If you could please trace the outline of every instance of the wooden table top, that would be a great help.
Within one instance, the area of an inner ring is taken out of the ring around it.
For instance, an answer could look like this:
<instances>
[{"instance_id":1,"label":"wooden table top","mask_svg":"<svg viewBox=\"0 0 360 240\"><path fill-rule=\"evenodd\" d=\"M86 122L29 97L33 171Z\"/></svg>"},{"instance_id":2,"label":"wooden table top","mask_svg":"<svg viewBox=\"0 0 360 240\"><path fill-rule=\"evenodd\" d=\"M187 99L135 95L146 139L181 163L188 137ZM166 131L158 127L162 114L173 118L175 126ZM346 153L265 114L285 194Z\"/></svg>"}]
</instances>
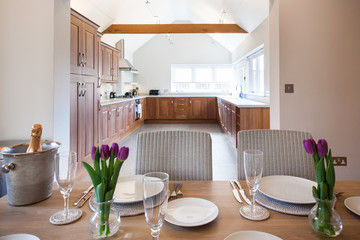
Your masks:
<instances>
[{"instance_id":1,"label":"wooden table top","mask_svg":"<svg viewBox=\"0 0 360 240\"><path fill-rule=\"evenodd\" d=\"M237 202L232 194L231 185L226 181L191 181L183 183L182 191L185 197L195 197L210 200L219 207L219 215L213 222L199 227L192 227L188 228L175 226L165 221L160 234L160 240L173 239L212 239L221 240L232 233L245 230L263 231L277 236L283 239L326 239L316 234L309 225L307 217L288 215L270 210L270 219L263 221L250 221L240 216L239 211L240 207L244 205ZM63 198L55 186L52 196L48 199L39 203L27 206L15 207L8 204L6 196L0 199L0 236L18 233L26 233L36 235L42 240L51 239L91 239L88 230L88 222L92 213L87 203L82 207L83 215L79 221L67 225L57 226L50 224L49 219L51 215L63 207ZM336 239L360 239L360 217L349 211L344 204L345 199L351 196L360 196L360 181L337 181L335 191L345 193L338 197L336 208L343 222L343 231ZM150 230L146 223L144 214L136 216L122 217L119 231L111 239L151 239ZM76 183L70 197L70 204L91 184L87 182Z\"/></svg>"}]
</instances>

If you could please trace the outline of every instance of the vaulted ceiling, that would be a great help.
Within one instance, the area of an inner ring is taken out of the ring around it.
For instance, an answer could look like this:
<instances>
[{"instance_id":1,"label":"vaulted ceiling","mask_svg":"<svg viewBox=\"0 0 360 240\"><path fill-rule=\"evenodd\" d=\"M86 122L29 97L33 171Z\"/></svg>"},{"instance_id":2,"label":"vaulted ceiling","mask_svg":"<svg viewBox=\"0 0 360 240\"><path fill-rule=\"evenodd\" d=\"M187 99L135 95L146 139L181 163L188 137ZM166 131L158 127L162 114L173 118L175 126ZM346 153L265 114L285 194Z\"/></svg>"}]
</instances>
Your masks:
<instances>
[{"instance_id":1,"label":"vaulted ceiling","mask_svg":"<svg viewBox=\"0 0 360 240\"><path fill-rule=\"evenodd\" d=\"M250 34L268 15L269 9L269 0L71 0L71 7L96 23L100 26L99 31L101 32L113 24L155 24L154 16L158 15L158 21L162 24L180 23L213 24L219 23L221 13L224 9L227 14L223 14L223 23L233 23L237 24ZM125 39L126 45L126 50L134 52L146 42L156 35L153 34L105 34L101 39L111 45L115 45L115 43L121 39ZM223 34L214 33L208 35L231 52L240 44L247 34L233 34L229 33Z\"/></svg>"}]
</instances>

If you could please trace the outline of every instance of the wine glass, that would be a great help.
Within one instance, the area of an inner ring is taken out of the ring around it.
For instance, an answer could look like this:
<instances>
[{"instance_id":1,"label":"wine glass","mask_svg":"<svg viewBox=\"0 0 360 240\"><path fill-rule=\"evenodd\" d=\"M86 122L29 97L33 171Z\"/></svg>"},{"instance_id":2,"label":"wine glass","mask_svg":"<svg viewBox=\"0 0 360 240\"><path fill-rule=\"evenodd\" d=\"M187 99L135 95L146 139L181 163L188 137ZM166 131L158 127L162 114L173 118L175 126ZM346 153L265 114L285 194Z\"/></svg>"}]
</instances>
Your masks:
<instances>
[{"instance_id":1,"label":"wine glass","mask_svg":"<svg viewBox=\"0 0 360 240\"><path fill-rule=\"evenodd\" d=\"M259 188L263 169L263 152L258 150L246 150L243 152L244 162L244 167L247 185L248 185L251 198L251 205L243 206L240 210L240 214L244 217L251 220L263 220L269 218L269 212L264 208L255 204L255 198L256 192Z\"/></svg>"},{"instance_id":2,"label":"wine glass","mask_svg":"<svg viewBox=\"0 0 360 240\"><path fill-rule=\"evenodd\" d=\"M50 223L57 225L67 224L77 220L82 216L82 211L79 209L69 209L69 198L74 182L76 174L77 164L77 156L76 152L62 152L55 154L55 179L58 187L64 199L64 209L53 214L50 219Z\"/></svg>"},{"instance_id":3,"label":"wine glass","mask_svg":"<svg viewBox=\"0 0 360 240\"><path fill-rule=\"evenodd\" d=\"M159 238L160 230L163 224L164 218L166 213L169 193L168 186L169 180L169 176L167 173L159 172L152 172L144 175L143 183L143 201L146 221L151 230L151 234L154 240L158 240Z\"/></svg>"}]
</instances>

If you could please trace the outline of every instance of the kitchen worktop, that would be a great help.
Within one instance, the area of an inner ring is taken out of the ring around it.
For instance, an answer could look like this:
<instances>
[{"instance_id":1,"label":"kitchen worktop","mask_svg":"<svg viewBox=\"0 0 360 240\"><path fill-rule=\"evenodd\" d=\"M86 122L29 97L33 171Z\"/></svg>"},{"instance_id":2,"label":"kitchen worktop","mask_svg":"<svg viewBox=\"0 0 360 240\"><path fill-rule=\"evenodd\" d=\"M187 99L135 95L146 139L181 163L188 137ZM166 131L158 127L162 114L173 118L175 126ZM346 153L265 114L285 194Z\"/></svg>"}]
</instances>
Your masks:
<instances>
[{"instance_id":1,"label":"kitchen worktop","mask_svg":"<svg viewBox=\"0 0 360 240\"><path fill-rule=\"evenodd\" d=\"M226 96L210 95L212 94L206 95L181 95L175 94L177 95L172 95L168 94L170 95L147 95L139 96L131 98L117 98L102 100L100 101L101 106L104 106L121 102L131 101L131 100L144 98L151 97L215 97L219 98L239 107L245 108L254 107L269 107L269 105L265 103L260 102L247 99L243 99L232 96Z\"/></svg>"}]
</instances>

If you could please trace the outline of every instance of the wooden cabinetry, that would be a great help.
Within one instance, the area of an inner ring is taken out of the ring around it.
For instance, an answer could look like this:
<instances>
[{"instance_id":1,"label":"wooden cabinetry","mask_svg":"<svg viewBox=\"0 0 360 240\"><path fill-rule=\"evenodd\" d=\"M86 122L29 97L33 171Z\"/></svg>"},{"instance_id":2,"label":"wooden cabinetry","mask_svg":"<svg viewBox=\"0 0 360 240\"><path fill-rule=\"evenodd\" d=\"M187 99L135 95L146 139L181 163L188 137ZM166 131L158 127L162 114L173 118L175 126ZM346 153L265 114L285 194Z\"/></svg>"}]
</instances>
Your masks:
<instances>
[{"instance_id":1,"label":"wooden cabinetry","mask_svg":"<svg viewBox=\"0 0 360 240\"><path fill-rule=\"evenodd\" d=\"M188 117L188 102L189 104L188 98L184 98L186 97L182 98L175 98L174 101L174 109L175 119L187 119Z\"/></svg>"},{"instance_id":2,"label":"wooden cabinetry","mask_svg":"<svg viewBox=\"0 0 360 240\"><path fill-rule=\"evenodd\" d=\"M151 120L156 119L157 105L157 98L149 97L151 98L146 98L145 115L145 120L149 119Z\"/></svg>"},{"instance_id":3,"label":"wooden cabinetry","mask_svg":"<svg viewBox=\"0 0 360 240\"><path fill-rule=\"evenodd\" d=\"M83 17L83 16L72 10L71 14L71 23L70 56L70 73L75 74L89 75L96 76L97 72L97 56L96 47L97 29L99 26Z\"/></svg>"},{"instance_id":4,"label":"wooden cabinetry","mask_svg":"<svg viewBox=\"0 0 360 240\"><path fill-rule=\"evenodd\" d=\"M156 119L173 119L174 117L174 98L160 97L161 98L157 98L156 113Z\"/></svg>"},{"instance_id":5,"label":"wooden cabinetry","mask_svg":"<svg viewBox=\"0 0 360 240\"><path fill-rule=\"evenodd\" d=\"M125 115L125 130L126 132L133 128L134 127L135 119L134 104L134 100L130 100L132 101L125 102L124 107Z\"/></svg>"},{"instance_id":6,"label":"wooden cabinetry","mask_svg":"<svg viewBox=\"0 0 360 240\"><path fill-rule=\"evenodd\" d=\"M101 81L106 82L117 82L118 80L118 76L119 72L118 67L119 69L119 54L120 56L119 50L112 47L103 43L101 44L100 53L101 57L100 58L101 62L100 69L100 77Z\"/></svg>"},{"instance_id":7,"label":"wooden cabinetry","mask_svg":"<svg viewBox=\"0 0 360 240\"><path fill-rule=\"evenodd\" d=\"M100 112L100 135L100 143L103 144L108 144L110 141L110 134L108 121L110 121L111 116L109 113L109 106L102 106Z\"/></svg>"},{"instance_id":8,"label":"wooden cabinetry","mask_svg":"<svg viewBox=\"0 0 360 240\"><path fill-rule=\"evenodd\" d=\"M189 115L190 119L207 119L207 98L197 97L195 98L188 98L189 104Z\"/></svg>"},{"instance_id":9,"label":"wooden cabinetry","mask_svg":"<svg viewBox=\"0 0 360 240\"><path fill-rule=\"evenodd\" d=\"M208 97L207 100L207 119L217 119L217 98L215 97Z\"/></svg>"},{"instance_id":10,"label":"wooden cabinetry","mask_svg":"<svg viewBox=\"0 0 360 240\"><path fill-rule=\"evenodd\" d=\"M80 161L90 161L91 157L91 149L94 144L94 106L95 76L93 77L78 75L71 75L70 94L71 101L70 110L70 147L71 151L75 151L78 153L78 157Z\"/></svg>"},{"instance_id":11,"label":"wooden cabinetry","mask_svg":"<svg viewBox=\"0 0 360 240\"><path fill-rule=\"evenodd\" d=\"M259 107L247 108L240 108L224 100L218 99L218 104L219 122L223 130L229 137L234 146L236 146L236 138L237 132L241 130L262 129L270 129L270 122L269 109L268 107L264 108Z\"/></svg>"}]
</instances>

